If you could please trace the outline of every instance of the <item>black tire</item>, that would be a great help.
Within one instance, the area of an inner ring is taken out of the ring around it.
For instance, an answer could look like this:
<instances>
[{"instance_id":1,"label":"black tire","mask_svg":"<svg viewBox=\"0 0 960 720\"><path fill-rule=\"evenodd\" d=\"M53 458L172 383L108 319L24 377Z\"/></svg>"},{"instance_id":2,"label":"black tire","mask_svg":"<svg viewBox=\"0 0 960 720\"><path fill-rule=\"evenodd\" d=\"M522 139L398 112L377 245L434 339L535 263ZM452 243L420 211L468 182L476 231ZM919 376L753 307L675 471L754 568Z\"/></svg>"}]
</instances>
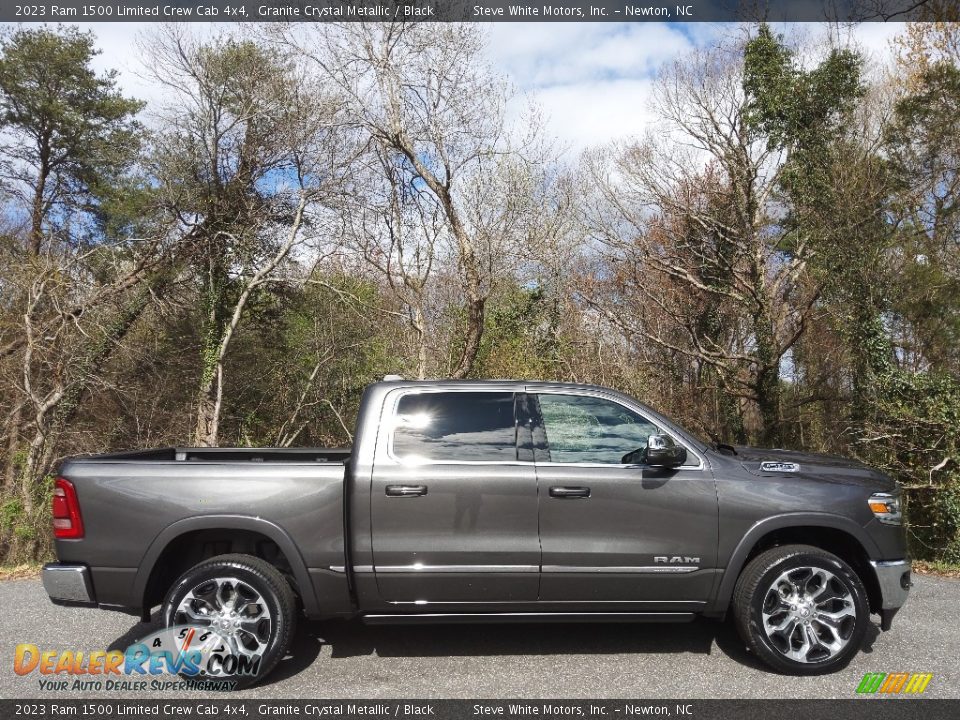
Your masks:
<instances>
[{"instance_id":1,"label":"black tire","mask_svg":"<svg viewBox=\"0 0 960 720\"><path fill-rule=\"evenodd\" d=\"M234 689L249 687L266 677L284 656L295 632L297 608L295 595L289 583L279 571L268 563L256 557L243 554L228 554L211 558L196 565L184 573L171 587L163 604L162 616L166 628L190 622L179 606L189 594L202 589L208 594L211 586L216 580L233 579L236 583L231 587L229 582L221 583L225 588L224 593L228 595L231 589L237 594L231 607L235 607L237 601L244 600L245 608L252 608L248 613L260 637L240 630L234 641L253 644L259 648L253 655L259 657L255 673L207 675L193 676L192 680L230 680L236 683ZM203 610L208 603L201 599L198 606ZM254 592L258 597L255 602L247 600L253 597ZM258 615L253 614L257 609L266 610Z\"/></svg>"},{"instance_id":2,"label":"black tire","mask_svg":"<svg viewBox=\"0 0 960 720\"><path fill-rule=\"evenodd\" d=\"M781 673L795 675L818 675L841 670L861 648L869 623L869 602L862 582L853 569L840 558L819 548L805 545L788 545L770 549L757 556L745 567L737 581L732 600L734 620L739 633L749 649L768 665ZM807 598L814 596L827 599L811 606ZM772 635L767 634L763 611L767 612ZM841 619L816 614L821 611L830 611L832 616L844 615ZM806 569L826 571L821 575ZM782 622L786 630L775 630Z\"/></svg>"}]
</instances>

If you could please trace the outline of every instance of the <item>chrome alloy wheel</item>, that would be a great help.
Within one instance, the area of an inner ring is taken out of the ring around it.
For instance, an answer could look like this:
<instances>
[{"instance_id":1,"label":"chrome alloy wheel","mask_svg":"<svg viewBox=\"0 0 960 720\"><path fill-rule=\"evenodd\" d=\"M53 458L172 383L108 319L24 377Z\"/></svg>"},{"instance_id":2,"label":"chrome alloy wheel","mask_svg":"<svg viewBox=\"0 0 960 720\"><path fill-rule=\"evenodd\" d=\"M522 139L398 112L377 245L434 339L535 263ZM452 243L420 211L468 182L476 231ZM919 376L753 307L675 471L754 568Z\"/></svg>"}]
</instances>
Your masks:
<instances>
[{"instance_id":1,"label":"chrome alloy wheel","mask_svg":"<svg viewBox=\"0 0 960 720\"><path fill-rule=\"evenodd\" d=\"M242 655L253 658L263 655L268 646L272 630L271 614L265 600L251 585L232 577L218 577L201 582L189 591L180 602L173 616L173 624L187 624L208 627L224 639L233 655Z\"/></svg>"},{"instance_id":2,"label":"chrome alloy wheel","mask_svg":"<svg viewBox=\"0 0 960 720\"><path fill-rule=\"evenodd\" d=\"M765 595L761 611L763 628L772 646L787 658L800 663L822 662L835 656L847 646L856 626L857 614L852 591L845 581L824 568L805 566L786 571L775 579Z\"/></svg>"}]
</instances>

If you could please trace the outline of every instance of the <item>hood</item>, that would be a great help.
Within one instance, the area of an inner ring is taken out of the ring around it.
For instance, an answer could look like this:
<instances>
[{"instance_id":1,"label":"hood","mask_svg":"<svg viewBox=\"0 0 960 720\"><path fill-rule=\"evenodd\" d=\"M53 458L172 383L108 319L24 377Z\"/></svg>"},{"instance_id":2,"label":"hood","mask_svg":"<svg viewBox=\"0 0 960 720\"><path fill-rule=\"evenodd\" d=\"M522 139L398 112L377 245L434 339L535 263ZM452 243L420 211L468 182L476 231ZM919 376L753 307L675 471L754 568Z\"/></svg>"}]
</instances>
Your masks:
<instances>
[{"instance_id":1,"label":"hood","mask_svg":"<svg viewBox=\"0 0 960 720\"><path fill-rule=\"evenodd\" d=\"M812 479L829 482L860 485L878 491L889 491L895 489L896 485L895 481L885 474L858 461L847 457L799 451L776 449L766 449L741 446L735 446L736 455L730 458L739 461L744 468L752 474L763 477L795 477L799 480Z\"/></svg>"}]
</instances>

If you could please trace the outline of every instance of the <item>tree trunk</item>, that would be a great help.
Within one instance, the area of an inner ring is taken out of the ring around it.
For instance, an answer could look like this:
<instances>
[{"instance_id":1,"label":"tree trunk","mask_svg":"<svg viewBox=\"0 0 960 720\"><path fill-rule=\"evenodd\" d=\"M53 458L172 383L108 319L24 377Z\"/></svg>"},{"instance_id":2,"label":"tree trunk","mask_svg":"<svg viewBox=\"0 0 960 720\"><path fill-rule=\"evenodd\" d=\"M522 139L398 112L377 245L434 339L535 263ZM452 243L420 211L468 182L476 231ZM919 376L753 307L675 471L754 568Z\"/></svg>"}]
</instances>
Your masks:
<instances>
[{"instance_id":1,"label":"tree trunk","mask_svg":"<svg viewBox=\"0 0 960 720\"><path fill-rule=\"evenodd\" d=\"M29 446L21 475L21 485L20 490L23 512L28 519L32 518L34 511L34 503L39 467L39 463L44 445L47 439L47 424L44 420L46 416L38 416L34 436Z\"/></svg>"},{"instance_id":2,"label":"tree trunk","mask_svg":"<svg viewBox=\"0 0 960 720\"><path fill-rule=\"evenodd\" d=\"M18 456L20 451L20 438L23 410L23 404L18 397L9 415L6 423L7 429L7 441L6 464L4 471L4 493L11 493L15 486L20 464Z\"/></svg>"},{"instance_id":3,"label":"tree trunk","mask_svg":"<svg viewBox=\"0 0 960 720\"><path fill-rule=\"evenodd\" d=\"M254 290L258 288L288 255L295 242L302 224L308 197L307 191L302 190L294 217L286 240L273 257L248 280L235 305L230 318L219 335L218 341L213 348L208 340L204 357L205 363L199 397L194 439L197 446L206 447L216 447L218 443L219 425L224 389L224 360L231 341L238 327L246 306Z\"/></svg>"},{"instance_id":4,"label":"tree trunk","mask_svg":"<svg viewBox=\"0 0 960 720\"><path fill-rule=\"evenodd\" d=\"M876 400L877 384L893 368L894 354L882 320L882 312L877 302L867 293L862 293L852 319L852 327L849 333L850 351L853 359L852 396L852 417L858 424L862 423L868 418Z\"/></svg>"},{"instance_id":5,"label":"tree trunk","mask_svg":"<svg viewBox=\"0 0 960 720\"><path fill-rule=\"evenodd\" d=\"M193 437L193 444L198 447L216 447L218 443L219 425L219 410L218 393L222 393L222 363L228 341L224 342L226 332L221 319L225 310L216 306L211 312L210 323L205 340L202 359L201 380L197 395L196 420Z\"/></svg>"},{"instance_id":6,"label":"tree trunk","mask_svg":"<svg viewBox=\"0 0 960 720\"><path fill-rule=\"evenodd\" d=\"M727 386L724 380L715 373L712 374L716 377L718 397L717 407L718 417L718 429L722 429L724 438L734 444L747 444L748 440L743 412L739 398L727 392Z\"/></svg>"},{"instance_id":7,"label":"tree trunk","mask_svg":"<svg viewBox=\"0 0 960 720\"><path fill-rule=\"evenodd\" d=\"M757 368L754 388L762 425L760 435L762 444L769 447L778 447L781 443L781 413L780 360L768 313L764 307L755 319L754 330L756 345Z\"/></svg>"},{"instance_id":8,"label":"tree trunk","mask_svg":"<svg viewBox=\"0 0 960 720\"><path fill-rule=\"evenodd\" d=\"M404 133L388 138L391 145L398 151L404 154L427 185L440 201L444 214L457 243L460 269L465 281L467 320L463 350L451 375L455 380L467 377L473 369L479 350L484 327L486 297L483 292L482 281L473 241L464 226L450 191L450 178L445 184L418 157L411 142Z\"/></svg>"},{"instance_id":9,"label":"tree trunk","mask_svg":"<svg viewBox=\"0 0 960 720\"><path fill-rule=\"evenodd\" d=\"M50 171L49 156L50 152L49 145L49 138L45 137L41 141L40 154L40 165L32 203L31 216L31 227L29 239L29 246L30 254L36 256L40 254L43 239L44 201L46 186Z\"/></svg>"},{"instance_id":10,"label":"tree trunk","mask_svg":"<svg viewBox=\"0 0 960 720\"><path fill-rule=\"evenodd\" d=\"M226 271L215 243L210 251L206 293L207 315L202 346L200 383L198 389L196 405L196 419L192 442L197 447L216 447L218 440L218 427L219 421L217 416L215 387L226 320L227 309L224 297L224 286L227 281Z\"/></svg>"},{"instance_id":11,"label":"tree trunk","mask_svg":"<svg viewBox=\"0 0 960 720\"><path fill-rule=\"evenodd\" d=\"M452 373L452 378L461 379L467 377L472 370L479 352L484 327L486 298L482 291L482 281L478 267L478 263L473 243L461 222L448 191L441 196L447 216L457 240L461 269L466 285L467 314L464 346L459 360Z\"/></svg>"},{"instance_id":12,"label":"tree trunk","mask_svg":"<svg viewBox=\"0 0 960 720\"><path fill-rule=\"evenodd\" d=\"M417 306L414 310L414 316L412 320L412 324L416 335L417 355L417 379L421 380L426 379L427 353L425 338L425 327L424 314L422 306Z\"/></svg>"},{"instance_id":13,"label":"tree trunk","mask_svg":"<svg viewBox=\"0 0 960 720\"><path fill-rule=\"evenodd\" d=\"M194 445L201 447L216 447L218 442L219 420L216 398L213 394L213 382L201 389L197 409L197 419L194 432Z\"/></svg>"},{"instance_id":14,"label":"tree trunk","mask_svg":"<svg viewBox=\"0 0 960 720\"><path fill-rule=\"evenodd\" d=\"M468 285L467 294L467 314L464 346L456 366L451 373L451 377L457 379L466 378L472 370L478 354L482 338L485 313L485 298L476 292L472 292Z\"/></svg>"}]
</instances>

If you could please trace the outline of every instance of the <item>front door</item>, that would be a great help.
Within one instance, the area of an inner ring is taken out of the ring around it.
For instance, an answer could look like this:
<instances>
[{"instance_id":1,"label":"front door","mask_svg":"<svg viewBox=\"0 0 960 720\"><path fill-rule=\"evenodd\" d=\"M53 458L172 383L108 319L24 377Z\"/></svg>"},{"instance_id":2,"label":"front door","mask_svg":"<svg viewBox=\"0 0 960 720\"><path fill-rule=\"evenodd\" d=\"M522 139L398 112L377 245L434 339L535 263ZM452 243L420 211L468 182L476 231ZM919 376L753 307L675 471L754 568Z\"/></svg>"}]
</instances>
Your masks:
<instances>
[{"instance_id":1,"label":"front door","mask_svg":"<svg viewBox=\"0 0 960 720\"><path fill-rule=\"evenodd\" d=\"M532 464L518 461L515 395L512 391L401 389L386 401L392 417L381 426L388 434L378 446L372 481L371 515L374 568L381 597L391 602L416 604L536 601L540 559L537 507L537 480Z\"/></svg>"},{"instance_id":2,"label":"front door","mask_svg":"<svg viewBox=\"0 0 960 720\"><path fill-rule=\"evenodd\" d=\"M649 435L667 432L680 442L676 432L651 421L638 407L599 392L539 392L533 388L537 402L533 403L533 423L538 432L536 464L540 498L540 533L542 553L541 601L638 602L669 605L676 603L694 606L708 599L717 570L718 504L713 476L691 446L685 467L669 470L622 462L626 454L645 446Z\"/></svg>"}]
</instances>

